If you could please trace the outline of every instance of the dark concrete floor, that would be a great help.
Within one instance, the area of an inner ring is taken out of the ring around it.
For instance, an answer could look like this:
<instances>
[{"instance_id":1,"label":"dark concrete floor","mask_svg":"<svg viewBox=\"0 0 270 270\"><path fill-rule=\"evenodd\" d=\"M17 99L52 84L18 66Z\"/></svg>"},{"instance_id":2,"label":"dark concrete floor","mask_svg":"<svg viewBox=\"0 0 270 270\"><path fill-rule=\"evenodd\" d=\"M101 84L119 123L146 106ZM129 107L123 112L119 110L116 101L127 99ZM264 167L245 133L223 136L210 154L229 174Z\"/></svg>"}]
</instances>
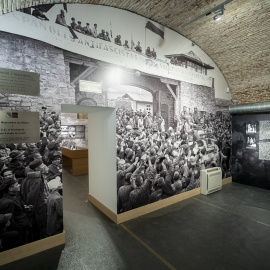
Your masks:
<instances>
[{"instance_id":1,"label":"dark concrete floor","mask_svg":"<svg viewBox=\"0 0 270 270\"><path fill-rule=\"evenodd\" d=\"M53 249L6 266L0 269L25 270L36 269L40 270L55 269L61 270L124 269L211 269L223 270L228 269L245 270L270 269L270 191L233 183L223 186L222 190L207 196L199 195L174 205L133 220L126 222L122 225L116 225L98 210L87 200L88 188L88 176L73 177L69 172L63 171L64 191L64 226L66 233L66 245L61 255L60 249Z\"/></svg>"}]
</instances>

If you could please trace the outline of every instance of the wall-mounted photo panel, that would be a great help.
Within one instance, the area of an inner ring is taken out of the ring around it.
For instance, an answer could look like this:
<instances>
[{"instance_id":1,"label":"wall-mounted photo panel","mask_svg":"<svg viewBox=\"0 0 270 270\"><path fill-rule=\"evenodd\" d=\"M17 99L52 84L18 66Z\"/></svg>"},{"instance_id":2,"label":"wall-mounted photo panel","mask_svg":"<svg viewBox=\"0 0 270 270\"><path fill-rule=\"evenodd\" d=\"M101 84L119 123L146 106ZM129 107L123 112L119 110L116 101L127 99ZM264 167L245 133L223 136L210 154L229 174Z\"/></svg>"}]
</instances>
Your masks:
<instances>
[{"instance_id":1,"label":"wall-mounted photo panel","mask_svg":"<svg viewBox=\"0 0 270 270\"><path fill-rule=\"evenodd\" d=\"M247 141L246 144L246 148L253 149L259 148L258 147L258 141L259 135L257 131L261 130L260 129L258 125L259 125L259 122L247 122L246 125L246 137Z\"/></svg>"},{"instance_id":2,"label":"wall-mounted photo panel","mask_svg":"<svg viewBox=\"0 0 270 270\"><path fill-rule=\"evenodd\" d=\"M260 121L259 123L260 127L259 132L259 139L262 140L270 140L270 121Z\"/></svg>"},{"instance_id":3,"label":"wall-mounted photo panel","mask_svg":"<svg viewBox=\"0 0 270 270\"><path fill-rule=\"evenodd\" d=\"M232 180L239 183L253 186L268 189L270 189L270 156L269 145L270 141L269 132L269 114L249 114L247 115L234 115L232 118L232 161L231 166Z\"/></svg>"},{"instance_id":4,"label":"wall-mounted photo panel","mask_svg":"<svg viewBox=\"0 0 270 270\"><path fill-rule=\"evenodd\" d=\"M61 128L61 135L63 138L64 139L85 139L85 126L83 125L62 125Z\"/></svg>"},{"instance_id":5,"label":"wall-mounted photo panel","mask_svg":"<svg viewBox=\"0 0 270 270\"><path fill-rule=\"evenodd\" d=\"M34 112L17 111L16 113L0 111L1 117L1 130L5 129L6 133L1 139L5 139L5 144L0 143L0 225L1 245L0 252L26 244L63 232L63 221L62 210L62 174L60 142L60 127L59 114L49 111L44 106L40 113Z\"/></svg>"},{"instance_id":6,"label":"wall-mounted photo panel","mask_svg":"<svg viewBox=\"0 0 270 270\"><path fill-rule=\"evenodd\" d=\"M266 142L260 142L259 145L259 159L261 160L270 161L270 142L268 141L264 141Z\"/></svg>"}]
</instances>

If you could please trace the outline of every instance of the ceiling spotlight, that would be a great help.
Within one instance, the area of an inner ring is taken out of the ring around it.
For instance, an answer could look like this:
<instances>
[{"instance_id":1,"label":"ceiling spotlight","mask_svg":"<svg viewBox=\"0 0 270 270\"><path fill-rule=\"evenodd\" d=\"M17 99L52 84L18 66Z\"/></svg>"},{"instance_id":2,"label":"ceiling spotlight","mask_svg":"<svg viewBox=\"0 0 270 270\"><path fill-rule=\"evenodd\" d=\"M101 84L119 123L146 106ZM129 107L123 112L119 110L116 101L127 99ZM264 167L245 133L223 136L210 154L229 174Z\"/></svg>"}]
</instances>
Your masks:
<instances>
[{"instance_id":1,"label":"ceiling spotlight","mask_svg":"<svg viewBox=\"0 0 270 270\"><path fill-rule=\"evenodd\" d=\"M222 14L218 14L213 17L214 21L217 21L221 19Z\"/></svg>"},{"instance_id":2,"label":"ceiling spotlight","mask_svg":"<svg viewBox=\"0 0 270 270\"><path fill-rule=\"evenodd\" d=\"M224 6L231 2L234 0L227 0L217 6L206 12L191 20L189 18L188 22L185 23L180 26L184 28L203 18L203 17L211 15L213 13L215 13L215 16L212 18L215 20L219 20L224 13L225 8L226 7Z\"/></svg>"},{"instance_id":3,"label":"ceiling spotlight","mask_svg":"<svg viewBox=\"0 0 270 270\"><path fill-rule=\"evenodd\" d=\"M214 21L216 21L220 20L223 14L224 14L225 6L224 4L222 7L214 11L216 15L213 17Z\"/></svg>"}]
</instances>

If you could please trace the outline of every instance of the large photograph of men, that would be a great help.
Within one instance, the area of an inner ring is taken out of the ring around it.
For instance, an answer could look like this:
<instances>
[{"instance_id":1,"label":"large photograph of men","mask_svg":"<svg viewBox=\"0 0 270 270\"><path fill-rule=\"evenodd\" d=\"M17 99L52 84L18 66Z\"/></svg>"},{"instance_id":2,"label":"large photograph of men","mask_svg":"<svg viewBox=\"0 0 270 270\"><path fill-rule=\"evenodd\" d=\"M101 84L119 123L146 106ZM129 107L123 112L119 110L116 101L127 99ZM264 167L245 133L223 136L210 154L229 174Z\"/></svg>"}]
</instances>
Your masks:
<instances>
[{"instance_id":1,"label":"large photograph of men","mask_svg":"<svg viewBox=\"0 0 270 270\"><path fill-rule=\"evenodd\" d=\"M52 111L48 111L46 107L42 107L40 115L40 141L36 143L22 143L0 144L0 252L13 248L63 232L62 186L62 168L61 161L62 157L60 147L61 138L60 135L61 129L59 115Z\"/></svg>"},{"instance_id":2,"label":"large photograph of men","mask_svg":"<svg viewBox=\"0 0 270 270\"><path fill-rule=\"evenodd\" d=\"M200 170L213 167L221 167L224 179L230 176L231 136L231 118L226 109L215 106L214 99L214 90L205 86L195 85L166 79L130 69L125 69L97 60L76 55L66 51L65 60L69 62L70 72L70 80L75 89L76 103L80 105L114 107L116 111L116 141L118 214L200 187ZM85 92L80 89L80 80L98 83L102 84L102 92L98 93L89 91ZM198 91L201 98L194 101L192 95ZM75 63L82 61L84 66ZM209 100L213 103L208 103L202 100Z\"/></svg>"},{"instance_id":3,"label":"large photograph of men","mask_svg":"<svg viewBox=\"0 0 270 270\"><path fill-rule=\"evenodd\" d=\"M193 112L184 107L180 117L175 117L173 124L166 128L166 124L163 116L153 116L148 112L136 111L126 108L117 108L117 177L118 199L118 213L120 213L194 189L200 187L200 170L213 167L222 167L223 179L230 176L229 164L230 154L230 116L227 114L215 114L197 113L195 107Z\"/></svg>"}]
</instances>

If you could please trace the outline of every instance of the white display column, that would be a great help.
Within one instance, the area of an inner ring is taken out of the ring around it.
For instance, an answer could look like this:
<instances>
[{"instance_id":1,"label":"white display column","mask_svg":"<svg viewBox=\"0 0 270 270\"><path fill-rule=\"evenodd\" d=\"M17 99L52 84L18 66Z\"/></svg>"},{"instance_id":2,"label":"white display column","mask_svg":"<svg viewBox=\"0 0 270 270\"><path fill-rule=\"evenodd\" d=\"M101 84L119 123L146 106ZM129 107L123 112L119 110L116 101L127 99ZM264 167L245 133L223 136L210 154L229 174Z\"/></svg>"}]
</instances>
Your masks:
<instances>
[{"instance_id":1,"label":"white display column","mask_svg":"<svg viewBox=\"0 0 270 270\"><path fill-rule=\"evenodd\" d=\"M88 151L89 173L89 194L113 212L117 214L117 195L116 162L116 122L115 109L107 109L90 113L88 116Z\"/></svg>"},{"instance_id":2,"label":"white display column","mask_svg":"<svg viewBox=\"0 0 270 270\"><path fill-rule=\"evenodd\" d=\"M117 200L116 157L116 114L114 108L90 106L68 105L61 105L62 112L69 113L81 113L88 114L88 160L89 194L93 203L102 210L109 210L110 213L117 214Z\"/></svg>"}]
</instances>

